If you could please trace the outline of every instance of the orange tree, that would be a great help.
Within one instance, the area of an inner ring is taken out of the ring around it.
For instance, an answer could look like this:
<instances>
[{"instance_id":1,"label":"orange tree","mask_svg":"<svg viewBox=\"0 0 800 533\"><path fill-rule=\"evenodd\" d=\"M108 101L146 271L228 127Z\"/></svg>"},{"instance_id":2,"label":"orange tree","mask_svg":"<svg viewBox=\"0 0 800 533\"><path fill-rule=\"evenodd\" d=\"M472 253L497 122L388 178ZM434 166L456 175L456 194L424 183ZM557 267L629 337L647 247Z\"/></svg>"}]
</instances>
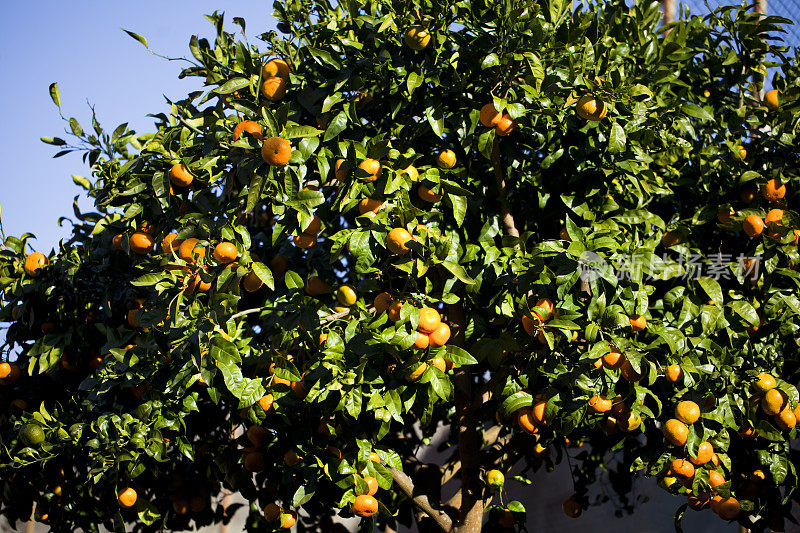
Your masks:
<instances>
[{"instance_id":1,"label":"orange tree","mask_svg":"<svg viewBox=\"0 0 800 533\"><path fill-rule=\"evenodd\" d=\"M60 531L108 529L152 531L227 521L238 508L220 500L225 491L240 493L248 503L247 530L269 531L298 525L306 531L335 531L332 515L362 516L362 531L418 521L429 530L477 532L489 521L499 528L524 528L524 506L503 498L504 477L529 484L537 470L568 460L575 492L562 506L570 517L601 500L589 487L606 468L626 510L633 476L647 474L685 502L677 511L706 508L758 531L781 523L797 497L797 451L791 447L798 411L798 219L792 208L800 185L796 142L799 66L773 38L783 20L732 7L660 28L657 4L605 3L572 13L568 2L491 1L289 0L275 4L279 31L262 34L263 51L223 29L223 16L214 13L215 41L192 37L186 75L204 78L205 86L155 116L155 132L138 135L123 124L110 133L93 120L91 133L69 118L73 142L47 137L44 142L82 153L92 178L74 178L95 202L95 213L75 212L73 236L48 255L29 252L29 235L5 238L0 257L1 319L8 324L0 373L2 511L10 520L34 516ZM424 449L442 424L448 433L443 464L425 463ZM771 66L774 89L762 99L757 91Z\"/></svg>"}]
</instances>

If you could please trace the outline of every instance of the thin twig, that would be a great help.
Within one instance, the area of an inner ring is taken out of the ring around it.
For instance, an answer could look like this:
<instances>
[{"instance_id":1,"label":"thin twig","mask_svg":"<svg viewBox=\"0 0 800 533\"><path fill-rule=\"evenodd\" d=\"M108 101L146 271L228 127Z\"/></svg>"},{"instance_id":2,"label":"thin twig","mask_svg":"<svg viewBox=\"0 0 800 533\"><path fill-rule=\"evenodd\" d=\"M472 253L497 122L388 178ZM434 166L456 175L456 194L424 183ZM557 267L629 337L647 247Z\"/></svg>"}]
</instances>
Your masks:
<instances>
[{"instance_id":1,"label":"thin twig","mask_svg":"<svg viewBox=\"0 0 800 533\"><path fill-rule=\"evenodd\" d=\"M510 210L506 189L505 177L501 165L499 147L500 139L496 137L494 141L492 152L492 164L494 171L495 178L498 191L498 195L501 206L502 221L506 235L519 238L519 232L515 226L515 222ZM514 247L519 248L518 244Z\"/></svg>"},{"instance_id":2,"label":"thin twig","mask_svg":"<svg viewBox=\"0 0 800 533\"><path fill-rule=\"evenodd\" d=\"M201 130L187 122L184 118L178 115L172 114L171 116L175 118L183 125L195 133L199 135L205 135L205 133ZM219 142L220 147L224 149L230 149L230 144L223 142Z\"/></svg>"},{"instance_id":3,"label":"thin twig","mask_svg":"<svg viewBox=\"0 0 800 533\"><path fill-rule=\"evenodd\" d=\"M429 516L443 531L448 532L452 531L452 520L445 512L434 509L425 495L414 495L414 485L410 477L400 470L390 468L395 484L405 496L409 498L414 505Z\"/></svg>"}]
</instances>

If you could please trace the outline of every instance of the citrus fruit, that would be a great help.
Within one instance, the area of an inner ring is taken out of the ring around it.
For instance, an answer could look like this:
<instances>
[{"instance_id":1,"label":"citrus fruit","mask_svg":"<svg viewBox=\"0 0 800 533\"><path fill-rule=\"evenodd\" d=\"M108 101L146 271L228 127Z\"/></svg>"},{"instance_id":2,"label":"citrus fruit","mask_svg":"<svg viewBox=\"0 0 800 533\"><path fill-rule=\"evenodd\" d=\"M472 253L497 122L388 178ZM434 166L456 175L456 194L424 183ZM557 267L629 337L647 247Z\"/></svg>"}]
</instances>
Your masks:
<instances>
[{"instance_id":1,"label":"citrus fruit","mask_svg":"<svg viewBox=\"0 0 800 533\"><path fill-rule=\"evenodd\" d=\"M422 307L419 311L419 315L418 330L424 333L429 334L435 332L441 323L441 316L437 310L429 307Z\"/></svg>"},{"instance_id":2,"label":"citrus fruit","mask_svg":"<svg viewBox=\"0 0 800 533\"><path fill-rule=\"evenodd\" d=\"M635 332L643 331L647 326L647 321L645 317L640 315L631 315L629 319L632 329Z\"/></svg>"},{"instance_id":3,"label":"citrus fruit","mask_svg":"<svg viewBox=\"0 0 800 533\"><path fill-rule=\"evenodd\" d=\"M514 120L508 114L504 114L496 124L495 129L496 134L500 136L506 136L513 132L516 125Z\"/></svg>"},{"instance_id":4,"label":"citrus fruit","mask_svg":"<svg viewBox=\"0 0 800 533\"><path fill-rule=\"evenodd\" d=\"M753 214L747 216L743 223L743 229L746 234L751 237L754 237L762 233L765 225L763 219L757 215Z\"/></svg>"},{"instance_id":5,"label":"citrus fruit","mask_svg":"<svg viewBox=\"0 0 800 533\"><path fill-rule=\"evenodd\" d=\"M349 307L355 304L357 300L357 295L355 290L352 286L346 285L341 285L337 290L337 301L343 306Z\"/></svg>"},{"instance_id":6,"label":"citrus fruit","mask_svg":"<svg viewBox=\"0 0 800 533\"><path fill-rule=\"evenodd\" d=\"M243 133L247 133L259 140L262 140L262 128L257 122L249 120L245 120L240 122L235 126L232 137L234 142L240 139Z\"/></svg>"},{"instance_id":7,"label":"citrus fruit","mask_svg":"<svg viewBox=\"0 0 800 533\"><path fill-rule=\"evenodd\" d=\"M388 249L393 253L397 255L405 255L410 249L407 244L412 238L411 234L406 229L401 227L402 228L394 228L388 232L386 244Z\"/></svg>"},{"instance_id":8,"label":"citrus fruit","mask_svg":"<svg viewBox=\"0 0 800 533\"><path fill-rule=\"evenodd\" d=\"M688 425L692 424L698 420L700 415L700 410L698 405L692 401L686 400L678 403L675 409L675 418Z\"/></svg>"},{"instance_id":9,"label":"citrus fruit","mask_svg":"<svg viewBox=\"0 0 800 533\"><path fill-rule=\"evenodd\" d=\"M420 51L427 47L431 38L430 32L424 26L414 25L407 29L404 35L404 43L413 50Z\"/></svg>"},{"instance_id":10,"label":"citrus fruit","mask_svg":"<svg viewBox=\"0 0 800 533\"><path fill-rule=\"evenodd\" d=\"M41 270L47 263L47 257L40 252L33 252L27 256L24 263L24 270L27 275L34 277L38 276Z\"/></svg>"},{"instance_id":11,"label":"citrus fruit","mask_svg":"<svg viewBox=\"0 0 800 533\"><path fill-rule=\"evenodd\" d=\"M287 79L279 76L273 76L263 80L261 86L261 94L268 100L274 102L281 100L285 96L288 83Z\"/></svg>"},{"instance_id":12,"label":"citrus fruit","mask_svg":"<svg viewBox=\"0 0 800 533\"><path fill-rule=\"evenodd\" d=\"M235 245L230 242L221 242L215 246L213 253L215 259L219 262L225 264L231 263L237 259L238 255L238 251Z\"/></svg>"},{"instance_id":13,"label":"citrus fruit","mask_svg":"<svg viewBox=\"0 0 800 533\"><path fill-rule=\"evenodd\" d=\"M437 157L437 164L440 168L445 169L450 169L454 167L456 163L456 156L454 152L450 149L446 149L439 153Z\"/></svg>"},{"instance_id":14,"label":"citrus fruit","mask_svg":"<svg viewBox=\"0 0 800 533\"><path fill-rule=\"evenodd\" d=\"M676 446L682 446L686 444L688 437L688 428L684 423L676 419L669 419L664 425L663 430L665 438L671 443Z\"/></svg>"},{"instance_id":15,"label":"citrus fruit","mask_svg":"<svg viewBox=\"0 0 800 533\"><path fill-rule=\"evenodd\" d=\"M373 306L378 314L382 313L387 310L392 301L392 296L387 292L382 292L375 296L373 302Z\"/></svg>"},{"instance_id":16,"label":"citrus fruit","mask_svg":"<svg viewBox=\"0 0 800 533\"><path fill-rule=\"evenodd\" d=\"M247 273L242 280L243 286L246 292L255 292L263 286L263 282L260 278L255 272L251 271L252 272Z\"/></svg>"},{"instance_id":17,"label":"citrus fruit","mask_svg":"<svg viewBox=\"0 0 800 533\"><path fill-rule=\"evenodd\" d=\"M134 506L137 500L137 493L132 487L128 487L118 493L118 501L120 505L125 508L129 508Z\"/></svg>"},{"instance_id":18,"label":"citrus fruit","mask_svg":"<svg viewBox=\"0 0 800 533\"><path fill-rule=\"evenodd\" d=\"M288 163L291 157L292 151L289 141L280 137L273 136L264 141L262 145L261 152L262 159L269 165L275 167L283 167Z\"/></svg>"},{"instance_id":19,"label":"citrus fruit","mask_svg":"<svg viewBox=\"0 0 800 533\"><path fill-rule=\"evenodd\" d=\"M482 125L488 128L493 127L501 120L502 116L495 107L493 103L487 103L481 108L479 117Z\"/></svg>"},{"instance_id":20,"label":"citrus fruit","mask_svg":"<svg viewBox=\"0 0 800 533\"><path fill-rule=\"evenodd\" d=\"M611 350L602 357L604 367L610 370L616 370L620 368L625 361L625 356L619 350L615 348L611 348Z\"/></svg>"},{"instance_id":21,"label":"citrus fruit","mask_svg":"<svg viewBox=\"0 0 800 533\"><path fill-rule=\"evenodd\" d=\"M26 446L33 447L38 446L45 441L45 434L41 426L35 423L29 423L22 427L19 434L19 437Z\"/></svg>"},{"instance_id":22,"label":"citrus fruit","mask_svg":"<svg viewBox=\"0 0 800 533\"><path fill-rule=\"evenodd\" d=\"M585 120L590 121L601 121L607 114L607 107L606 103L596 98L593 95L589 94L583 96L578 100L576 110L578 115Z\"/></svg>"},{"instance_id":23,"label":"citrus fruit","mask_svg":"<svg viewBox=\"0 0 800 533\"><path fill-rule=\"evenodd\" d=\"M697 456L695 457L690 457L689 460L695 465L699 466L707 463L712 460L714 453L712 444L707 441L703 441L698 447Z\"/></svg>"},{"instance_id":24,"label":"citrus fruit","mask_svg":"<svg viewBox=\"0 0 800 533\"><path fill-rule=\"evenodd\" d=\"M580 516L582 512L582 506L575 496L571 496L571 497L564 501L562 505L562 509L566 516L572 518L576 518Z\"/></svg>"},{"instance_id":25,"label":"citrus fruit","mask_svg":"<svg viewBox=\"0 0 800 533\"><path fill-rule=\"evenodd\" d=\"M494 469L486 472L486 483L492 488L496 490L502 489L504 482L504 474L498 470Z\"/></svg>"},{"instance_id":26,"label":"citrus fruit","mask_svg":"<svg viewBox=\"0 0 800 533\"><path fill-rule=\"evenodd\" d=\"M595 395L590 398L588 404L591 411L595 413L606 413L610 411L612 407L612 401L604 396L599 396Z\"/></svg>"},{"instance_id":27,"label":"citrus fruit","mask_svg":"<svg viewBox=\"0 0 800 533\"><path fill-rule=\"evenodd\" d=\"M786 398L783 392L774 388L765 393L761 401L761 409L768 415L778 415L788 404Z\"/></svg>"},{"instance_id":28,"label":"citrus fruit","mask_svg":"<svg viewBox=\"0 0 800 533\"><path fill-rule=\"evenodd\" d=\"M775 378L771 375L767 373L761 373L757 375L758 380L754 383L754 387L759 391L763 393L775 388L777 385Z\"/></svg>"},{"instance_id":29,"label":"citrus fruit","mask_svg":"<svg viewBox=\"0 0 800 533\"><path fill-rule=\"evenodd\" d=\"M170 182L177 187L186 187L190 185L194 179L192 175L182 163L175 163L170 169L169 174Z\"/></svg>"},{"instance_id":30,"label":"citrus fruit","mask_svg":"<svg viewBox=\"0 0 800 533\"><path fill-rule=\"evenodd\" d=\"M450 328L446 323L442 322L435 331L429 334L429 343L431 347L440 347L445 345L451 336L451 332Z\"/></svg>"},{"instance_id":31,"label":"citrus fruit","mask_svg":"<svg viewBox=\"0 0 800 533\"><path fill-rule=\"evenodd\" d=\"M369 517L377 513L379 508L377 500L370 495L360 495L355 498L353 505L353 512L357 515L363 517Z\"/></svg>"},{"instance_id":32,"label":"citrus fruit","mask_svg":"<svg viewBox=\"0 0 800 533\"><path fill-rule=\"evenodd\" d=\"M780 103L779 96L779 92L777 89L773 89L764 94L764 102L767 107L771 110L778 110Z\"/></svg>"},{"instance_id":33,"label":"citrus fruit","mask_svg":"<svg viewBox=\"0 0 800 533\"><path fill-rule=\"evenodd\" d=\"M280 58L274 58L265 63L262 69L262 78L269 78L277 76L281 78L288 79L290 70L289 66L286 61Z\"/></svg>"},{"instance_id":34,"label":"citrus fruit","mask_svg":"<svg viewBox=\"0 0 800 533\"><path fill-rule=\"evenodd\" d=\"M786 186L776 179L770 179L762 188L762 194L765 199L770 202L776 202L779 200L784 198L786 193Z\"/></svg>"}]
</instances>

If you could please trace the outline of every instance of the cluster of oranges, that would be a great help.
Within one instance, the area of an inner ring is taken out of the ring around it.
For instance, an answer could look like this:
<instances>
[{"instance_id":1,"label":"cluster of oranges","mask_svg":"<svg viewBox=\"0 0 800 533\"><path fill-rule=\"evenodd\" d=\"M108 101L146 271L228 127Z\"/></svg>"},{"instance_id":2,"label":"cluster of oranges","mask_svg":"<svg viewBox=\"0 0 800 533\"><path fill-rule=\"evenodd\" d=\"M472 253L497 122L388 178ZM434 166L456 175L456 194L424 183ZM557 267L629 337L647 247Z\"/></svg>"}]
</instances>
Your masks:
<instances>
[{"instance_id":1,"label":"cluster of oranges","mask_svg":"<svg viewBox=\"0 0 800 533\"><path fill-rule=\"evenodd\" d=\"M488 128L494 128L497 135L502 136L508 136L515 128L515 122L507 113L503 114L499 113L493 103L488 103L481 108L479 117L482 125Z\"/></svg>"}]
</instances>

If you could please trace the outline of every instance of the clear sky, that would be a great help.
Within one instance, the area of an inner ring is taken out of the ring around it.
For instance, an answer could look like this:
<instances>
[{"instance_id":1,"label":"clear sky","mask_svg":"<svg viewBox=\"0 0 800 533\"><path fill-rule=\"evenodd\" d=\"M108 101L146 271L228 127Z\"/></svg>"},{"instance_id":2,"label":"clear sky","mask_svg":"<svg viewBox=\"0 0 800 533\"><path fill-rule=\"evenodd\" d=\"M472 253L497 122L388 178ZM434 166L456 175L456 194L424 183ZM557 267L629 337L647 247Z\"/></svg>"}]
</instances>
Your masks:
<instances>
[{"instance_id":1,"label":"clear sky","mask_svg":"<svg viewBox=\"0 0 800 533\"><path fill-rule=\"evenodd\" d=\"M58 150L39 141L42 136L66 137L63 124L48 92L49 83L58 81L64 117L76 117L86 131L91 128L91 112L86 102L94 104L100 124L110 131L125 121L138 132L152 131L152 121L146 114L168 111L163 94L174 99L200 87L201 79L177 79L182 63L166 61L149 53L144 47L121 30L125 28L146 37L152 50L170 57L191 57L188 47L189 36L196 34L213 42L214 28L202 15L225 10L227 30L234 32L239 28L230 22L235 15L246 19L249 42L260 43L256 36L275 27L271 0L232 2L200 0L141 0L135 3L89 0L70 2L42 0L35 2L13 2L5 6L0 21L0 155L0 215L6 235L20 235L27 231L38 236L31 243L34 249L47 253L69 234L69 223L58 227L59 216L72 216L73 197L85 191L72 183L71 174L87 176L89 171L79 155L72 154L56 159L52 157ZM84 199L81 209L86 210L91 205Z\"/></svg>"}]
</instances>

